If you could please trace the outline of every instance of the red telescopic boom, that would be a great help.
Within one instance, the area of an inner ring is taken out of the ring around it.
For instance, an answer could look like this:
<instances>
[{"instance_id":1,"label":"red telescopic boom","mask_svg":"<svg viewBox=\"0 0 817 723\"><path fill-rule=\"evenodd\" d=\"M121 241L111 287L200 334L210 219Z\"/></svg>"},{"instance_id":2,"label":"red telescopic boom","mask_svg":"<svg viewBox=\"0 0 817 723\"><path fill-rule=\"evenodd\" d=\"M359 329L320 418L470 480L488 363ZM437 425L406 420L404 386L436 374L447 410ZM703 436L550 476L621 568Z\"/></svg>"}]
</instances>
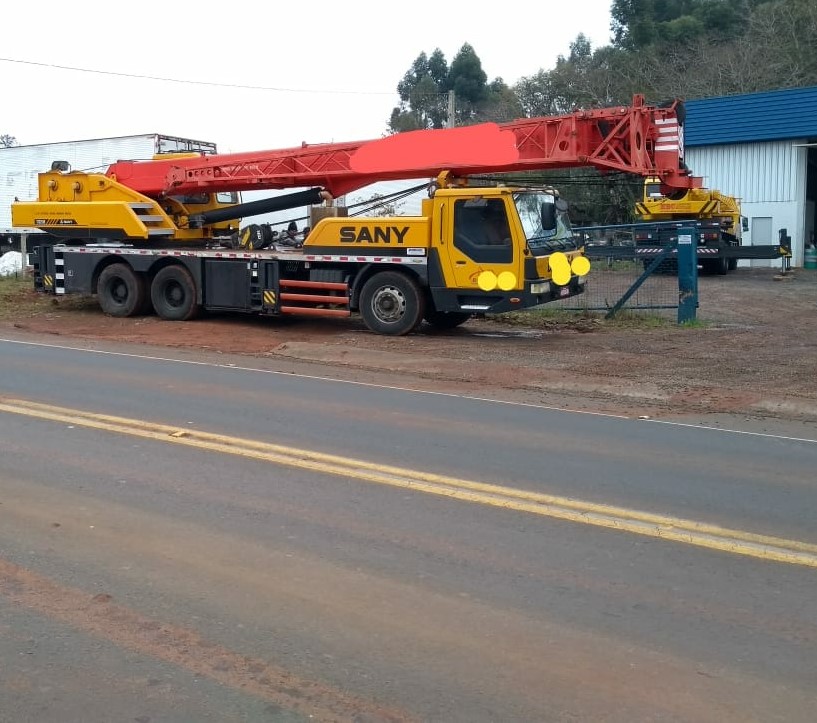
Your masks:
<instances>
[{"instance_id":1,"label":"red telescopic boom","mask_svg":"<svg viewBox=\"0 0 817 723\"><path fill-rule=\"evenodd\" d=\"M678 101L667 107L645 106L643 96L635 96L631 106L579 111L560 116L521 119L504 123L487 123L450 129L414 131L368 141L311 145L279 150L148 161L120 161L109 167L108 176L149 197L209 192L278 189L320 186L336 197L379 181L434 177L444 170L460 176L480 174L581 167L659 177L666 187L687 189L702 185L683 164L683 107Z\"/></svg>"}]
</instances>

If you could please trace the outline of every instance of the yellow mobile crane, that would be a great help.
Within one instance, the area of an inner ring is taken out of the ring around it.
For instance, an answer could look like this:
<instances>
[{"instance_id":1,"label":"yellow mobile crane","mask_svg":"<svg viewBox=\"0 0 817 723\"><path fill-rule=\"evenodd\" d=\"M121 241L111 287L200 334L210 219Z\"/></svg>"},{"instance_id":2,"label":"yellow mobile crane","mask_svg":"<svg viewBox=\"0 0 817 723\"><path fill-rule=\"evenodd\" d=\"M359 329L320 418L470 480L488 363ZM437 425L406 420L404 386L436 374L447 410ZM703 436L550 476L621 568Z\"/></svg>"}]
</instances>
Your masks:
<instances>
[{"instance_id":1,"label":"yellow mobile crane","mask_svg":"<svg viewBox=\"0 0 817 723\"><path fill-rule=\"evenodd\" d=\"M665 196L660 177L649 177L645 180L642 200L636 203L635 212L640 223L635 229L636 244L642 247L674 242L674 230L681 225L688 225L691 221L699 230L699 245L698 252L704 269L723 275L737 267L738 256L735 250L742 245L742 232L745 228L746 218L742 217L739 200L713 189L701 188L680 189Z\"/></svg>"},{"instance_id":2,"label":"yellow mobile crane","mask_svg":"<svg viewBox=\"0 0 817 723\"><path fill-rule=\"evenodd\" d=\"M307 145L284 149L223 155L200 155L113 163L104 174L78 173L59 163L38 177L38 200L12 204L14 226L40 228L57 243L39 248L34 255L35 287L46 294L95 293L105 313L125 317L154 310L162 319L181 321L192 318L201 308L264 314L343 317L357 312L371 331L398 336L412 332L423 320L437 328L452 328L476 313L495 313L523 309L582 293L590 265L572 233L565 203L550 189L496 184L489 187L473 176L536 169L587 166L657 177L668 188L689 188L700 184L681 163L678 144L666 140L677 134L677 105L657 108L636 95L632 106L582 111L566 115L439 130L422 130L368 141ZM279 248L260 226L239 234L236 220L269 212L320 204L378 181L436 177L418 216L344 218L329 205L299 249ZM246 203L233 203L241 190L290 189L287 195Z\"/></svg>"}]
</instances>

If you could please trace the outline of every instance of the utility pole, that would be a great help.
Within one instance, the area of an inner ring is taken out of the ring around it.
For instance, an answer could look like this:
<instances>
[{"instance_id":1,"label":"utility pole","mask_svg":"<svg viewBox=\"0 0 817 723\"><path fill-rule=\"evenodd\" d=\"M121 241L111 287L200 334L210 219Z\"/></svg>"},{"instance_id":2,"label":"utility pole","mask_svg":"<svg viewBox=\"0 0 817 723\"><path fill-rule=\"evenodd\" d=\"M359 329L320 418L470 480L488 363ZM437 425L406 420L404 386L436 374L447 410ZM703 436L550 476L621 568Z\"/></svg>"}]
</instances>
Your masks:
<instances>
[{"instance_id":1,"label":"utility pole","mask_svg":"<svg viewBox=\"0 0 817 723\"><path fill-rule=\"evenodd\" d=\"M455 94L454 90L448 90L448 114L447 127L452 129L455 125Z\"/></svg>"}]
</instances>

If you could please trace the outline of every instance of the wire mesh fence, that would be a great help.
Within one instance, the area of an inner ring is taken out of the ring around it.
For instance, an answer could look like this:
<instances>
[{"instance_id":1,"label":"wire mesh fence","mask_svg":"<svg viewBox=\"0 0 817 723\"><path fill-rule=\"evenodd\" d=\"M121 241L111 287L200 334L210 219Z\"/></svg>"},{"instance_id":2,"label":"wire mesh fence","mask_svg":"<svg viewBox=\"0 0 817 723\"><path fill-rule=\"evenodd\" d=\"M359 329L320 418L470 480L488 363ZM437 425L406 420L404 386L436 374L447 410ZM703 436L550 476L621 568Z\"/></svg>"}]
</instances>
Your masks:
<instances>
[{"instance_id":1,"label":"wire mesh fence","mask_svg":"<svg viewBox=\"0 0 817 723\"><path fill-rule=\"evenodd\" d=\"M578 311L610 311L644 273L651 260L636 256L636 247L620 246L599 247L587 246L585 250L591 261L592 266L586 281L584 294L561 301L553 302L553 307ZM621 310L633 312L645 312L670 315L678 309L678 278L675 273L657 272L649 275L623 305Z\"/></svg>"}]
</instances>

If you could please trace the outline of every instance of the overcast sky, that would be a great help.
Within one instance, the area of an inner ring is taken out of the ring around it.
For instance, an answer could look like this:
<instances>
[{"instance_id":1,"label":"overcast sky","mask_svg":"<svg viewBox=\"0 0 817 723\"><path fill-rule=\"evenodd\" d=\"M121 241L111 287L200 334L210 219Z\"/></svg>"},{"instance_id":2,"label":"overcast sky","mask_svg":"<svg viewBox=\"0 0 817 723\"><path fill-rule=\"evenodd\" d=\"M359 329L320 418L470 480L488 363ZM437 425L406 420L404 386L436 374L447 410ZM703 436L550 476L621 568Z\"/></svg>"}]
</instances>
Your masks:
<instances>
[{"instance_id":1,"label":"overcast sky","mask_svg":"<svg viewBox=\"0 0 817 723\"><path fill-rule=\"evenodd\" d=\"M14 134L22 145L155 132L217 142L220 152L282 148L306 142L352 141L382 136L392 109L397 103L396 85L421 50L429 54L438 46L450 62L465 41L474 47L490 80L501 76L509 85L541 68L550 69L580 31L597 47L610 41L610 0L576 0L566 3L520 0L505 5L474 2L431 2L407 4L356 1L250 2L246 0L181 2L146 0L123 4L92 0L76 3L44 1L4 3L1 58L138 75L271 88L282 90L240 89L112 76L0 61L0 133Z\"/></svg>"}]
</instances>

